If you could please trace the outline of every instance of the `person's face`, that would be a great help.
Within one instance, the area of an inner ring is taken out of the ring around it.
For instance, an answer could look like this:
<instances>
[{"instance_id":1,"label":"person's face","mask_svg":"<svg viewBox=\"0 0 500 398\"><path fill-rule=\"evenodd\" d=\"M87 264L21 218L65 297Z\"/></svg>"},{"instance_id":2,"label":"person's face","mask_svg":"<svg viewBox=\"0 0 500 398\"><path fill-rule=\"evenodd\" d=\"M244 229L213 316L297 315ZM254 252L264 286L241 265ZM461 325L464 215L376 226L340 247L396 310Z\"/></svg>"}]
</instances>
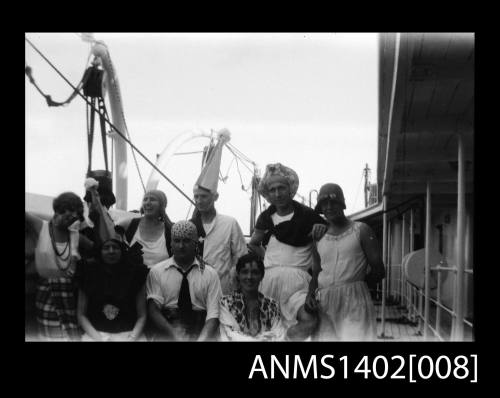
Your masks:
<instances>
[{"instance_id":1,"label":"person's face","mask_svg":"<svg viewBox=\"0 0 500 398\"><path fill-rule=\"evenodd\" d=\"M144 215L148 216L159 216L161 211L161 204L159 199L154 195L150 194L146 194L143 199L142 206L144 213Z\"/></svg>"},{"instance_id":2,"label":"person's face","mask_svg":"<svg viewBox=\"0 0 500 398\"><path fill-rule=\"evenodd\" d=\"M78 213L76 210L66 209L64 212L60 213L55 213L53 219L54 226L59 227L57 228L65 229L67 228L77 220L79 219Z\"/></svg>"},{"instance_id":3,"label":"person's face","mask_svg":"<svg viewBox=\"0 0 500 398\"><path fill-rule=\"evenodd\" d=\"M238 274L238 279L241 288L243 292L253 292L257 291L260 283L263 277L263 275L256 262L253 261L245 264L239 271Z\"/></svg>"},{"instance_id":4,"label":"person's face","mask_svg":"<svg viewBox=\"0 0 500 398\"><path fill-rule=\"evenodd\" d=\"M108 241L103 244L103 245L101 249L101 255L104 263L112 265L117 263L120 261L122 253L120 247L118 243L114 241Z\"/></svg>"},{"instance_id":5,"label":"person's face","mask_svg":"<svg viewBox=\"0 0 500 398\"><path fill-rule=\"evenodd\" d=\"M282 207L288 205L292 200L290 191L290 187L286 180L280 176L273 176L268 183L268 194L270 202L277 207Z\"/></svg>"},{"instance_id":6,"label":"person's face","mask_svg":"<svg viewBox=\"0 0 500 398\"><path fill-rule=\"evenodd\" d=\"M171 242L174 258L182 262L191 261L195 257L196 251L196 242L189 238L185 237L173 237Z\"/></svg>"},{"instance_id":7,"label":"person's face","mask_svg":"<svg viewBox=\"0 0 500 398\"><path fill-rule=\"evenodd\" d=\"M321 209L328 221L335 222L343 219L344 213L343 205L336 200L328 199L324 199L321 205Z\"/></svg>"},{"instance_id":8,"label":"person's face","mask_svg":"<svg viewBox=\"0 0 500 398\"><path fill-rule=\"evenodd\" d=\"M218 199L218 194L214 194L209 191L199 188L195 188L193 191L194 195L194 199L197 210L201 212L206 212L212 210L214 207L214 202Z\"/></svg>"}]
</instances>

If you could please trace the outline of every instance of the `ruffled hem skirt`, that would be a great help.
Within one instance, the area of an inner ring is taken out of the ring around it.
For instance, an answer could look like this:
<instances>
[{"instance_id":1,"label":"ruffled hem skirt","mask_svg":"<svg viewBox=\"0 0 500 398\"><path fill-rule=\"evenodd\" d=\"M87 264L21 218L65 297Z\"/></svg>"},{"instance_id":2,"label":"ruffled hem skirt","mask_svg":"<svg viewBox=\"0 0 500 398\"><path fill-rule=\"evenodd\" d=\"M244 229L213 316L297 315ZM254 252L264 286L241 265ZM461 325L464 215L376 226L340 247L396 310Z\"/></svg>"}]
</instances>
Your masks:
<instances>
[{"instance_id":1,"label":"ruffled hem skirt","mask_svg":"<svg viewBox=\"0 0 500 398\"><path fill-rule=\"evenodd\" d=\"M319 289L318 297L320 304L320 323L317 335L317 340L326 341L372 341L376 339L376 311L370 295L369 289L364 281L359 281L326 287Z\"/></svg>"},{"instance_id":2,"label":"ruffled hem skirt","mask_svg":"<svg viewBox=\"0 0 500 398\"><path fill-rule=\"evenodd\" d=\"M260 291L266 296L273 298L279 303L284 322L288 327L296 323L296 319L297 313L301 306L304 305L308 290L311 277L307 272L300 268L282 266L284 267L271 267L265 269L265 274L260 286Z\"/></svg>"}]
</instances>

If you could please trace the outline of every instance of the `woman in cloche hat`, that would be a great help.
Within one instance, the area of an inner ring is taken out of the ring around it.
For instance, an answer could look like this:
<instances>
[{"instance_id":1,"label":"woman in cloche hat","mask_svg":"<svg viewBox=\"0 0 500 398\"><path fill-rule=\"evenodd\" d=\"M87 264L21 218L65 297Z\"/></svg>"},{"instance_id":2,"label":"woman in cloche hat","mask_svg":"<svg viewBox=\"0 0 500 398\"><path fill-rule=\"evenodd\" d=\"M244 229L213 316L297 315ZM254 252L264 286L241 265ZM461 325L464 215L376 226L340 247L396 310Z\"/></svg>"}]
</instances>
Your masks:
<instances>
[{"instance_id":1,"label":"woman in cloche hat","mask_svg":"<svg viewBox=\"0 0 500 398\"><path fill-rule=\"evenodd\" d=\"M340 186L331 182L322 186L319 192L315 210L324 215L328 222L328 229L325 235L315 244L320 257L321 265L315 263L307 302L319 301L320 323L318 334L318 340L351 341L376 340L376 315L375 310L366 281L378 282L384 278L385 270L380 249L373 231L367 224L350 220L343 214L346 207L343 191Z\"/></svg>"}]
</instances>

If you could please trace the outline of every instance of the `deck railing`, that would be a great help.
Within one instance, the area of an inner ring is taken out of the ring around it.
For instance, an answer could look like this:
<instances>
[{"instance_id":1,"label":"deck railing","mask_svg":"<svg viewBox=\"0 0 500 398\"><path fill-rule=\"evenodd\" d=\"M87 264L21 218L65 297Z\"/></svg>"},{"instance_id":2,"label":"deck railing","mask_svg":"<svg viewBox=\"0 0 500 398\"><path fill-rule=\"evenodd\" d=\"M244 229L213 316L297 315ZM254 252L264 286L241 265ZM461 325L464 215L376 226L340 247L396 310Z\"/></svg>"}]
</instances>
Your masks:
<instances>
[{"instance_id":1,"label":"deck railing","mask_svg":"<svg viewBox=\"0 0 500 398\"><path fill-rule=\"evenodd\" d=\"M438 265L430 268L433 273L437 273L437 283L435 297L425 296L425 289L416 286L405 279L401 264L396 264L390 263L388 268L393 270L392 274L387 276L392 280L388 285L393 289L387 289L387 298L391 298L402 307L406 309L406 317L408 321L415 324L418 336L424 336L423 332L426 328L432 332L432 336L428 339L432 340L447 341L453 340L459 320L455 311L443 303L443 272L451 272L455 274L459 271L456 266L449 266L442 260ZM435 316L426 321L424 308L427 300L432 304ZM464 318L461 321L464 325L472 330L474 326L473 321L472 322ZM473 276L473 269L464 269L465 276ZM447 315L447 319L451 319L451 327L445 323L445 319L443 313ZM456 306L457 295L454 291L454 299L453 306ZM393 274L397 274L397 278L391 278ZM396 268L400 269L394 272Z\"/></svg>"},{"instance_id":2,"label":"deck railing","mask_svg":"<svg viewBox=\"0 0 500 398\"><path fill-rule=\"evenodd\" d=\"M391 221L387 216L387 203L390 190L384 187L390 186L390 181L384 176L382 201L383 205L383 259L388 272L387 277L382 284L382 337L385 332L385 314L386 296L390 297L392 292L399 298L400 304L406 305L409 319L417 320L419 331L423 333L424 339L437 338L441 340L445 339L443 333L444 314L448 314L451 318L451 324L449 340L460 341L464 340L465 326L473 328L473 321L466 319L466 294L465 290L467 278L473 275L473 269L467 268L466 249L471 247L467 242L466 180L465 167L465 150L463 132L459 129L457 133L457 186L456 193L457 203L456 212L455 265L450 267L442 263L435 266L431 264L432 230L432 178L426 181L425 203L420 208L425 211L425 215L420 217L420 225L425 227L425 232L421 229L425 239L424 283L422 288L417 288L406 280L401 264L391 264ZM403 218L401 237L401 260L406 253L414 251L414 212L412 207L397 215ZM443 272L452 272L455 276L455 282L453 286L453 301L452 310L442 302ZM437 272L437 285L436 298L431 297L431 272ZM409 232L405 231L405 215L410 212ZM409 237L409 249L405 248L405 237ZM399 276L393 278L393 269L399 272ZM436 315L431 323L431 309ZM432 331L432 336L429 336L428 330Z\"/></svg>"}]
</instances>

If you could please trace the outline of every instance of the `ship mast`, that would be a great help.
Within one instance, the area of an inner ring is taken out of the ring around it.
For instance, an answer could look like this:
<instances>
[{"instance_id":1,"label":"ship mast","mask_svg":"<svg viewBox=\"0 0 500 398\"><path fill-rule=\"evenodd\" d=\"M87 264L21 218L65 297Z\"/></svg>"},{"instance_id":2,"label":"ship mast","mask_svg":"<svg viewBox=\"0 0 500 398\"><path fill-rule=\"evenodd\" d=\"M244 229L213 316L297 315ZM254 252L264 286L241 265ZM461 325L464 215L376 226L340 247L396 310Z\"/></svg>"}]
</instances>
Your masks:
<instances>
[{"instance_id":1,"label":"ship mast","mask_svg":"<svg viewBox=\"0 0 500 398\"><path fill-rule=\"evenodd\" d=\"M369 206L370 192L371 188L369 178L370 180L370 171L371 171L367 163L364 169L364 176L365 182L364 187L365 207L365 208Z\"/></svg>"}]
</instances>

